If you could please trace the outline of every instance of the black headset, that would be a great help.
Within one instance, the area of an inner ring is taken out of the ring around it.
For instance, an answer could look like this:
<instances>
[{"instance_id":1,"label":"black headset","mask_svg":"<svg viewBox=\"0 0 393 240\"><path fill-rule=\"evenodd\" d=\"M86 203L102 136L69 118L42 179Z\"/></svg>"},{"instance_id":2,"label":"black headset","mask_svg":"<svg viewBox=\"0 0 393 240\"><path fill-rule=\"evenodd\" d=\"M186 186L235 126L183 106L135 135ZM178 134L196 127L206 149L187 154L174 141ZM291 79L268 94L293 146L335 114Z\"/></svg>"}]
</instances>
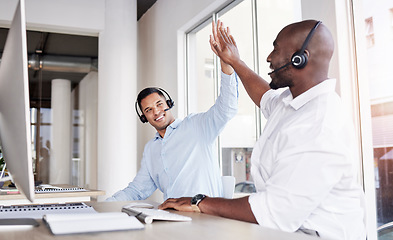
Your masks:
<instances>
[{"instance_id":1,"label":"black headset","mask_svg":"<svg viewBox=\"0 0 393 240\"><path fill-rule=\"evenodd\" d=\"M300 50L294 53L291 58L291 62L294 67L298 69L301 69L305 67L308 61L308 57L306 53L305 52L306 47L308 46L309 42L311 39L317 28L321 23L319 20L311 30L305 40Z\"/></svg>"},{"instance_id":2,"label":"black headset","mask_svg":"<svg viewBox=\"0 0 393 240\"><path fill-rule=\"evenodd\" d=\"M174 106L174 102L171 98L170 96L164 89L160 88L156 88L158 91L162 93L163 92L167 95L168 99L167 98L166 103L168 107L168 108L163 111L167 111L169 110ZM142 108L141 110L142 114L140 115L138 111L138 103L136 100L135 105L135 109L138 116L141 122L144 123L148 122L147 118L146 117L143 113Z\"/></svg>"},{"instance_id":3,"label":"black headset","mask_svg":"<svg viewBox=\"0 0 393 240\"><path fill-rule=\"evenodd\" d=\"M308 46L309 42L311 39L317 28L321 23L321 21L318 21L315 25L310 31L303 44L300 50L294 53L291 58L291 61L284 65L276 69L269 73L267 74L270 75L283 69L290 65L290 64L297 69L301 69L305 67L308 61L308 57L306 53L305 52L306 47Z\"/></svg>"}]
</instances>

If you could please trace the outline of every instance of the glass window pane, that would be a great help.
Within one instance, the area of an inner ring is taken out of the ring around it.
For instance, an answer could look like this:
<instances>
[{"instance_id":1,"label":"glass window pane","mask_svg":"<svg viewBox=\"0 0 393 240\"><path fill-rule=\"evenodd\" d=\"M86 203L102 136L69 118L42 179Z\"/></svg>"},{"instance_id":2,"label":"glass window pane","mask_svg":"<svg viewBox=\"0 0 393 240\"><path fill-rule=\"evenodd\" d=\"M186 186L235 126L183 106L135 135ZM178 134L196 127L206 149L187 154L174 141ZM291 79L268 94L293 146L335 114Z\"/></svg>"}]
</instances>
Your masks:
<instances>
[{"instance_id":1,"label":"glass window pane","mask_svg":"<svg viewBox=\"0 0 393 240\"><path fill-rule=\"evenodd\" d=\"M265 80L270 81L271 79L268 74L271 70L270 71L269 65L266 60L268 56L273 49L273 42L281 29L290 23L300 21L302 20L301 11L301 2L298 0L279 0L277 1L257 1L257 15L258 37L258 43L259 65L260 74Z\"/></svg>"},{"instance_id":2,"label":"glass window pane","mask_svg":"<svg viewBox=\"0 0 393 240\"><path fill-rule=\"evenodd\" d=\"M233 175L236 179L236 183L248 181L251 181L249 171L251 152L257 138L257 131L256 110L255 105L249 97L239 78L239 98L238 102L239 106L238 114L230 121L220 136L220 140L222 160L223 175ZM254 69L254 58L252 12L252 0L245 0L229 10L225 9L219 14L219 18L225 25L230 27L230 30L235 39L242 59L250 68Z\"/></svg>"},{"instance_id":3,"label":"glass window pane","mask_svg":"<svg viewBox=\"0 0 393 240\"><path fill-rule=\"evenodd\" d=\"M374 149L375 182L378 226L393 221L393 123L393 70L391 67L391 59L393 55L392 32L391 33L392 21L392 13L391 9L393 4L392 0L375 1L365 0L363 7L365 26L365 37L367 48L367 60L369 88L370 103L372 122L373 147Z\"/></svg>"},{"instance_id":4,"label":"glass window pane","mask_svg":"<svg viewBox=\"0 0 393 240\"><path fill-rule=\"evenodd\" d=\"M215 81L214 76L215 72L214 55L210 47L209 40L209 36L211 33L211 20L208 20L192 32L187 35L188 39L188 81L188 113L205 112L215 103Z\"/></svg>"}]
</instances>

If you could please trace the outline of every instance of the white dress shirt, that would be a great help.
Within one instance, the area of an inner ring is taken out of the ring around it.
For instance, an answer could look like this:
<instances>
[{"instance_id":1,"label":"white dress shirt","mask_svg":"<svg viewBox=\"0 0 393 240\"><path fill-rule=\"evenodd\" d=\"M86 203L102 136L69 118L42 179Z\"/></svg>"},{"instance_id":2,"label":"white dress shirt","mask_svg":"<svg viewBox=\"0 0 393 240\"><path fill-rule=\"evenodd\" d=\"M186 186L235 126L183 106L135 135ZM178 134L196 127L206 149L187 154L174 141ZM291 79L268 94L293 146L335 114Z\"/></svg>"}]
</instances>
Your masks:
<instances>
[{"instance_id":1,"label":"white dress shirt","mask_svg":"<svg viewBox=\"0 0 393 240\"><path fill-rule=\"evenodd\" d=\"M365 227L363 221L363 209L361 203L363 195L358 182L357 166L360 160L357 158L356 145L352 123L348 117L335 90L335 79L328 79L310 89L294 99L288 89L281 93L271 89L263 95L260 105L262 113L268 120L264 130L253 151L251 159L252 164L251 173L257 189L257 193L250 195L249 202L259 225L290 232L296 232L300 227L317 231L322 238L346 240L365 239Z\"/></svg>"}]
</instances>

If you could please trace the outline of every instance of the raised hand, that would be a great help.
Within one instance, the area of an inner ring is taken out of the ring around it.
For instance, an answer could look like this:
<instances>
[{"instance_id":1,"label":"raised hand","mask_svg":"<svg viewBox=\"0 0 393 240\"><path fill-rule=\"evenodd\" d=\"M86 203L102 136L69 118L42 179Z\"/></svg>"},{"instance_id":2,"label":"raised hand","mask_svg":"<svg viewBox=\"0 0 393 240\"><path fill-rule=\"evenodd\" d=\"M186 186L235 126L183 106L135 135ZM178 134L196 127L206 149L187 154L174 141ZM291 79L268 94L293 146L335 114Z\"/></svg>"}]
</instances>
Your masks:
<instances>
[{"instance_id":1,"label":"raised hand","mask_svg":"<svg viewBox=\"0 0 393 240\"><path fill-rule=\"evenodd\" d=\"M210 35L210 39L209 42L212 50L216 55L220 57L218 53L222 51L222 49L220 43L219 34L220 36L219 30L220 28L224 28L222 22L218 20L217 24L216 26L213 20L212 23L212 34L214 35ZM233 73L234 71L232 67L228 64L224 62L221 59L221 68L222 72L229 75ZM227 32L229 32L229 28L227 28Z\"/></svg>"},{"instance_id":2,"label":"raised hand","mask_svg":"<svg viewBox=\"0 0 393 240\"><path fill-rule=\"evenodd\" d=\"M229 66L234 69L241 80L248 94L255 104L259 106L262 95L270 89L269 83L262 78L251 69L241 60L236 43L233 37L230 33L229 28L225 28L222 22L218 20L217 22L217 26L213 25L213 35L210 39L210 42L212 49L215 53L221 60L221 66Z\"/></svg>"},{"instance_id":3,"label":"raised hand","mask_svg":"<svg viewBox=\"0 0 393 240\"><path fill-rule=\"evenodd\" d=\"M217 21L217 25L215 28L213 24L213 36L210 36L210 42L212 49L215 53L223 62L232 66L234 62L240 60L240 56L237 47L236 43L233 37L230 33L230 31L229 27L225 28L220 20Z\"/></svg>"}]
</instances>

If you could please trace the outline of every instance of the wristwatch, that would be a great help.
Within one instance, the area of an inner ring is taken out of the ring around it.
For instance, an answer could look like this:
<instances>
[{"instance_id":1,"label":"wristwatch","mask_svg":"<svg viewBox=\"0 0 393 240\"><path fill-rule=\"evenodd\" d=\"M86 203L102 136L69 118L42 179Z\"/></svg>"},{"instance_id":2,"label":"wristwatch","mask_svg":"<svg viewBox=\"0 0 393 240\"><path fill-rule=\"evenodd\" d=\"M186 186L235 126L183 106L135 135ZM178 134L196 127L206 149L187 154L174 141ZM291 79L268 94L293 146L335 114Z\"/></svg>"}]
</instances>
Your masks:
<instances>
[{"instance_id":1,"label":"wristwatch","mask_svg":"<svg viewBox=\"0 0 393 240\"><path fill-rule=\"evenodd\" d=\"M194 196L191 200L191 206L194 212L201 212L198 206L198 205L201 201L207 197L206 195L202 194L198 194Z\"/></svg>"}]
</instances>

